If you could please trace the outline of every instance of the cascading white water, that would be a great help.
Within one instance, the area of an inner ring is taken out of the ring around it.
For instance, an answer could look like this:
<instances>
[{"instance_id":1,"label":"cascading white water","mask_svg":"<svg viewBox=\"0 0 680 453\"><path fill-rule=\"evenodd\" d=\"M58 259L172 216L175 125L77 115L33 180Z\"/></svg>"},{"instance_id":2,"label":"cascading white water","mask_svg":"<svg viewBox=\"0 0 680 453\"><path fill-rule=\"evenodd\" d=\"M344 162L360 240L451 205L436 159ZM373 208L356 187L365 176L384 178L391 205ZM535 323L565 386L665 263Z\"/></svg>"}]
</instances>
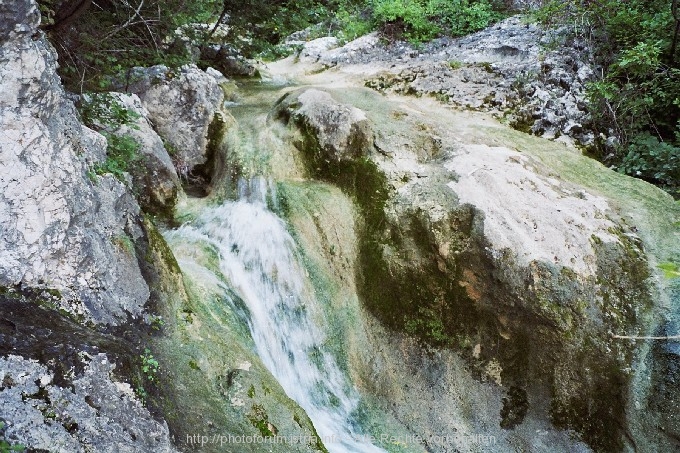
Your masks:
<instances>
[{"instance_id":1,"label":"cascading white water","mask_svg":"<svg viewBox=\"0 0 680 453\"><path fill-rule=\"evenodd\" d=\"M323 351L324 335L324 315L314 295L296 250L296 246L283 221L267 208L265 201L269 188L263 177L239 185L240 201L227 201L220 206L206 209L195 221L167 234L170 239L212 244L220 255L220 271L236 293L242 298L249 311L249 327L259 356L290 397L306 411L329 451L338 453L355 452L382 452L383 450L367 442L365 437L358 434L351 420L358 401L358 396L331 355Z\"/></svg>"}]
</instances>

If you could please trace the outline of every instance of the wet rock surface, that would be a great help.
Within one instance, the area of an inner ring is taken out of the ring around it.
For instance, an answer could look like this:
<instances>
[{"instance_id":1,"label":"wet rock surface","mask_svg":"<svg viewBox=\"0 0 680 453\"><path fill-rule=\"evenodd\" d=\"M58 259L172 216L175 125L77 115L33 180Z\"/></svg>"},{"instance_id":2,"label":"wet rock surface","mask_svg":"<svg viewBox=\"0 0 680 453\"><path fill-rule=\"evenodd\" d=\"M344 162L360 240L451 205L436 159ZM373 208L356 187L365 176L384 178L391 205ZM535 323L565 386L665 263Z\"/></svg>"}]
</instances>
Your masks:
<instances>
[{"instance_id":1,"label":"wet rock surface","mask_svg":"<svg viewBox=\"0 0 680 453\"><path fill-rule=\"evenodd\" d=\"M376 139L367 143L354 161L328 161L326 166L309 165L310 176L335 183L356 198L363 219L358 256L359 293L370 312L389 328L411 335L430 345L455 349L469 362L474 376L501 384L505 392L498 406L501 428L512 429L543 413L555 427L574 429L594 450L617 451L631 445L627 425L639 423L635 415L627 419L628 392L637 385L630 367L640 348L612 337L613 332L646 332L656 286L642 239L610 200L564 179L524 144L508 136L505 146L474 143L494 130L480 131L477 139L461 139L460 117L442 110L433 117L426 103L392 104L360 92L327 91L322 98L329 106L350 104L362 109ZM301 131L320 152L324 141L321 130L306 127L314 116L299 103L290 102L288 116L278 117ZM297 100L316 90L310 87L287 96ZM561 144L553 152L570 153ZM308 145L300 148L309 159Z\"/></svg>"}]
</instances>

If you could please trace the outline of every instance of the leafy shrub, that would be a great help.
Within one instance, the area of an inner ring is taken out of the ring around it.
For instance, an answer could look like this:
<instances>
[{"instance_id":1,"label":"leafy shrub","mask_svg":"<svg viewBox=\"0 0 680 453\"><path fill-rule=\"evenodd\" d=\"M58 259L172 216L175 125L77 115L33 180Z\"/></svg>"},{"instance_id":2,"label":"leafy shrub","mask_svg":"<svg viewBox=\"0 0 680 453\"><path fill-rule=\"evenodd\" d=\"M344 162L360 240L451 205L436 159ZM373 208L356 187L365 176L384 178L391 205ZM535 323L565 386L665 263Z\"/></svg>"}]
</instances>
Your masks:
<instances>
[{"instance_id":1,"label":"leafy shrub","mask_svg":"<svg viewBox=\"0 0 680 453\"><path fill-rule=\"evenodd\" d=\"M419 42L431 39L439 33L440 29L437 24L429 20L427 13L426 5L419 0L375 0L373 4L373 19L392 37L401 37L401 34L407 39L413 42Z\"/></svg>"},{"instance_id":2,"label":"leafy shrub","mask_svg":"<svg viewBox=\"0 0 680 453\"><path fill-rule=\"evenodd\" d=\"M373 0L373 20L390 38L398 38L402 36L412 42L417 43L431 39L439 34L444 33L454 36L460 36L477 31L487 26L492 22L501 18L501 14L494 9L492 4L486 0L473 1L469 0Z\"/></svg>"},{"instance_id":3,"label":"leafy shrub","mask_svg":"<svg viewBox=\"0 0 680 453\"><path fill-rule=\"evenodd\" d=\"M150 382L156 382L158 378L157 379L157 375L160 370L160 366L158 361L154 357L150 349L146 348L144 351L144 353L139 356L141 361L141 370L146 379Z\"/></svg>"},{"instance_id":4,"label":"leafy shrub","mask_svg":"<svg viewBox=\"0 0 680 453\"><path fill-rule=\"evenodd\" d=\"M426 7L427 13L429 17L439 22L444 31L453 36L461 36L478 31L486 27L491 23L501 18L501 14L493 9L492 4L487 1L449 0L428 0Z\"/></svg>"},{"instance_id":5,"label":"leafy shrub","mask_svg":"<svg viewBox=\"0 0 680 453\"><path fill-rule=\"evenodd\" d=\"M619 170L655 183L677 195L678 173L677 152L680 140L676 133L676 126L680 117L680 70L674 52L675 29L677 24L671 12L671 2L664 0L575 0L564 2L555 0L546 2L543 8L534 14L534 19L550 25L568 25L572 36L587 40L594 51L595 63L601 67L601 78L588 86L589 108L596 132L615 136L617 145L600 145L593 154L607 163L616 166Z\"/></svg>"},{"instance_id":6,"label":"leafy shrub","mask_svg":"<svg viewBox=\"0 0 680 453\"><path fill-rule=\"evenodd\" d=\"M336 19L335 19L340 30L338 37L343 41L350 41L355 39L372 31L373 27L371 20L370 11L365 8L357 7L351 7L341 6L336 15Z\"/></svg>"},{"instance_id":7,"label":"leafy shrub","mask_svg":"<svg viewBox=\"0 0 680 453\"><path fill-rule=\"evenodd\" d=\"M633 139L619 167L619 171L655 183L675 195L680 195L680 148L661 141L656 137L646 133L637 136Z\"/></svg>"},{"instance_id":8,"label":"leafy shrub","mask_svg":"<svg viewBox=\"0 0 680 453\"><path fill-rule=\"evenodd\" d=\"M111 174L120 180L124 181L125 175L130 167L130 165L139 159L139 145L135 139L127 135L117 135L103 131L102 133L107 139L107 157L104 163L98 165L93 169L97 175Z\"/></svg>"},{"instance_id":9,"label":"leafy shrub","mask_svg":"<svg viewBox=\"0 0 680 453\"><path fill-rule=\"evenodd\" d=\"M84 123L95 130L112 127L117 128L124 125L132 126L135 120L139 119L139 114L128 109L123 105L110 93L94 93L86 96L80 106L80 113Z\"/></svg>"}]
</instances>

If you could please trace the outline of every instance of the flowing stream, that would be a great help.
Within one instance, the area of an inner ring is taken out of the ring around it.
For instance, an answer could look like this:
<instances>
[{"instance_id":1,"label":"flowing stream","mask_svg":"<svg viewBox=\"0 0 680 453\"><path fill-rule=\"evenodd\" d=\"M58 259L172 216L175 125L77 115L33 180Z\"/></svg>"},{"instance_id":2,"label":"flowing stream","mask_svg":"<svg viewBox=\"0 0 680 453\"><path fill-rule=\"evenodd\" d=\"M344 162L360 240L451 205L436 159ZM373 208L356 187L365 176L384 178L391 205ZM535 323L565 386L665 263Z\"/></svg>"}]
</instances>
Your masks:
<instances>
[{"instance_id":1,"label":"flowing stream","mask_svg":"<svg viewBox=\"0 0 680 453\"><path fill-rule=\"evenodd\" d=\"M248 324L258 355L289 396L306 411L327 449L335 453L357 452L364 453L385 451L368 442L369 437L362 435L353 418L360 397L329 352L323 349L325 323L323 310L316 298L294 242L283 221L267 207L267 199L276 200L273 185L262 176L239 182L237 200L205 208L193 221L165 234L174 241L211 245L218 253L221 276L243 301L249 310Z\"/></svg>"}]
</instances>

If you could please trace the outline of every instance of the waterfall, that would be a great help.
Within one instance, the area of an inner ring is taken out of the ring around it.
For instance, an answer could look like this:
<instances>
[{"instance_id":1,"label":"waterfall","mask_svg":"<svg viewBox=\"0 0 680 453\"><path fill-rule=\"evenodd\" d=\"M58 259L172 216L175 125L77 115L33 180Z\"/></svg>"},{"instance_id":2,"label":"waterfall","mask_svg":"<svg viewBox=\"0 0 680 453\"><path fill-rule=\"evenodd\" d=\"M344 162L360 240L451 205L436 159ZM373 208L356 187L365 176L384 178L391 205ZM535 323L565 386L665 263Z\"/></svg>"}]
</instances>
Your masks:
<instances>
[{"instance_id":1,"label":"waterfall","mask_svg":"<svg viewBox=\"0 0 680 453\"><path fill-rule=\"evenodd\" d=\"M285 223L267 208L266 197L273 192L270 184L263 178L255 178L247 182L239 183L239 201L228 201L219 206L206 208L194 221L168 233L168 240L211 244L219 253L220 273L244 302L249 311L248 324L258 355L289 396L307 412L324 444L332 452L382 452L383 450L367 442L367 436L360 436L352 422L352 415L360 398L331 355L324 351L324 314L315 296L293 239L287 231Z\"/></svg>"}]
</instances>

